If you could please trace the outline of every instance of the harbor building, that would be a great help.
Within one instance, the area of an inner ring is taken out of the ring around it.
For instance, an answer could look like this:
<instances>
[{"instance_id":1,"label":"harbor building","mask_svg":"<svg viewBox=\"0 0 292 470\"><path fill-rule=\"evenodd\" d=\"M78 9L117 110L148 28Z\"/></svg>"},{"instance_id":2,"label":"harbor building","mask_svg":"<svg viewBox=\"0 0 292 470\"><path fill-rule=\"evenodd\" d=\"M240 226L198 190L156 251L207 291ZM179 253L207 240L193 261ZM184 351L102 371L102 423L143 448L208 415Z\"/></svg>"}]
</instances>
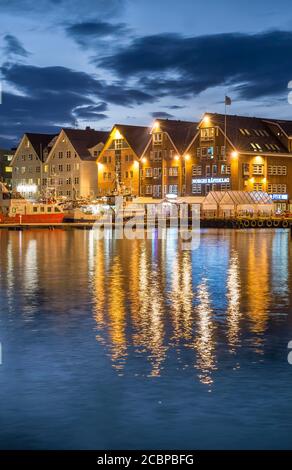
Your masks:
<instances>
[{"instance_id":1,"label":"harbor building","mask_svg":"<svg viewBox=\"0 0 292 470\"><path fill-rule=\"evenodd\" d=\"M194 137L184 153L188 156L186 174L187 195L205 195L212 191L227 191L232 190L265 192L270 194L277 208L284 210L289 209L292 202L292 122L231 115L208 113L204 115L199 125L199 134Z\"/></svg>"},{"instance_id":2,"label":"harbor building","mask_svg":"<svg viewBox=\"0 0 292 470\"><path fill-rule=\"evenodd\" d=\"M106 196L121 193L131 196L138 196L140 192L140 173L139 162L146 146L151 137L149 128L140 126L116 124L112 129L104 146L97 159L98 171L98 192L99 196Z\"/></svg>"},{"instance_id":3,"label":"harbor building","mask_svg":"<svg viewBox=\"0 0 292 470\"><path fill-rule=\"evenodd\" d=\"M7 188L10 189L12 188L12 169L11 164L14 154L15 150L10 150L0 149L0 182L4 183Z\"/></svg>"},{"instance_id":4,"label":"harbor building","mask_svg":"<svg viewBox=\"0 0 292 470\"><path fill-rule=\"evenodd\" d=\"M63 128L57 137L45 163L42 183L46 193L59 197L71 199L80 198L93 198L97 196L98 188L98 178L96 161L108 137L108 132L98 131L88 128L84 130L78 129L69 129Z\"/></svg>"},{"instance_id":5,"label":"harbor building","mask_svg":"<svg viewBox=\"0 0 292 470\"><path fill-rule=\"evenodd\" d=\"M42 187L43 167L57 135L47 134L25 133L20 142L10 163L12 170L12 189L20 193L24 197L31 199L34 199L40 196L42 191Z\"/></svg>"},{"instance_id":6,"label":"harbor building","mask_svg":"<svg viewBox=\"0 0 292 470\"><path fill-rule=\"evenodd\" d=\"M182 196L186 194L186 165L189 157L185 151L188 146L198 133L198 123L192 122L163 119L157 119L152 127L149 140L141 156L140 187L140 195L156 198L163 198L168 194L173 194L178 196Z\"/></svg>"}]
</instances>

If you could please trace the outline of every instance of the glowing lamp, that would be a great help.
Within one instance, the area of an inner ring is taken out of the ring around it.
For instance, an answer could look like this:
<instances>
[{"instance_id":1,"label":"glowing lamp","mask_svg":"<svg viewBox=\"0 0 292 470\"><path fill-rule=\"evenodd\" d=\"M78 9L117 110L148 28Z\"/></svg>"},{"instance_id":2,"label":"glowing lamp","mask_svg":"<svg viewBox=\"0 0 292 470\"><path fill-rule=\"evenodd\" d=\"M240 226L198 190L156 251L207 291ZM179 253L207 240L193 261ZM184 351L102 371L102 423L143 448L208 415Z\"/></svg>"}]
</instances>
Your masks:
<instances>
[{"instance_id":1,"label":"glowing lamp","mask_svg":"<svg viewBox=\"0 0 292 470\"><path fill-rule=\"evenodd\" d=\"M116 129L114 133L114 139L117 140L122 139L122 136L118 129Z\"/></svg>"},{"instance_id":2,"label":"glowing lamp","mask_svg":"<svg viewBox=\"0 0 292 470\"><path fill-rule=\"evenodd\" d=\"M232 151L231 155L233 159L234 158L237 158L238 156L238 152L236 151Z\"/></svg>"},{"instance_id":3,"label":"glowing lamp","mask_svg":"<svg viewBox=\"0 0 292 470\"><path fill-rule=\"evenodd\" d=\"M174 158L177 162L179 160L179 156L177 155L175 155Z\"/></svg>"},{"instance_id":4,"label":"glowing lamp","mask_svg":"<svg viewBox=\"0 0 292 470\"><path fill-rule=\"evenodd\" d=\"M203 121L206 125L207 124L210 122L210 117L207 115L205 115L203 119Z\"/></svg>"},{"instance_id":5,"label":"glowing lamp","mask_svg":"<svg viewBox=\"0 0 292 470\"><path fill-rule=\"evenodd\" d=\"M184 160L189 160L190 159L190 155L188 154L186 154L184 158L186 159Z\"/></svg>"},{"instance_id":6,"label":"glowing lamp","mask_svg":"<svg viewBox=\"0 0 292 470\"><path fill-rule=\"evenodd\" d=\"M145 164L147 161L146 157L143 157L142 159L142 163Z\"/></svg>"}]
</instances>

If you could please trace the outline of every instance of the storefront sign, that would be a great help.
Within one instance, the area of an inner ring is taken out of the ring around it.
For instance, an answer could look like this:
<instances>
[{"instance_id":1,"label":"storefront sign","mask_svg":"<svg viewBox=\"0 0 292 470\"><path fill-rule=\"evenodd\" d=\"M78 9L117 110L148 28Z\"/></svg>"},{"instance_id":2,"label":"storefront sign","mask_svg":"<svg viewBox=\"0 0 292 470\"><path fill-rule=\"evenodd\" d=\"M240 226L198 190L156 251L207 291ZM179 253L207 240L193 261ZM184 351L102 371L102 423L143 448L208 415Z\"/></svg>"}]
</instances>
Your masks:
<instances>
[{"instance_id":1,"label":"storefront sign","mask_svg":"<svg viewBox=\"0 0 292 470\"><path fill-rule=\"evenodd\" d=\"M198 178L192 179L192 184L208 184L225 183L230 183L230 178L228 177L224 178Z\"/></svg>"},{"instance_id":2,"label":"storefront sign","mask_svg":"<svg viewBox=\"0 0 292 470\"><path fill-rule=\"evenodd\" d=\"M272 199L276 201L287 201L288 199L288 194L272 194Z\"/></svg>"}]
</instances>

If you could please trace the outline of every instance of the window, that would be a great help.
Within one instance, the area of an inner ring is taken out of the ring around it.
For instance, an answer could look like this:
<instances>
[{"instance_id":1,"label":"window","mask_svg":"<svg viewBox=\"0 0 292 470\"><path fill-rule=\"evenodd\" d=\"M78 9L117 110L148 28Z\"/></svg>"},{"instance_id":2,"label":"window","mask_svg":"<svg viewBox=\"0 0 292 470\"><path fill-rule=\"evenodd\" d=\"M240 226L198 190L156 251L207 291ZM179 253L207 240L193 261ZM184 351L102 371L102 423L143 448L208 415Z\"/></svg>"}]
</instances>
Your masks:
<instances>
[{"instance_id":1,"label":"window","mask_svg":"<svg viewBox=\"0 0 292 470\"><path fill-rule=\"evenodd\" d=\"M221 156L224 157L225 157L225 152L226 154L225 150L225 146L221 146Z\"/></svg>"},{"instance_id":2,"label":"window","mask_svg":"<svg viewBox=\"0 0 292 470\"><path fill-rule=\"evenodd\" d=\"M31 154L28 155L28 160L32 161L33 159L33 155Z\"/></svg>"},{"instance_id":3,"label":"window","mask_svg":"<svg viewBox=\"0 0 292 470\"><path fill-rule=\"evenodd\" d=\"M63 152L59 152L58 154L58 158L61 159L63 158Z\"/></svg>"},{"instance_id":4,"label":"window","mask_svg":"<svg viewBox=\"0 0 292 470\"><path fill-rule=\"evenodd\" d=\"M208 152L208 148L206 147L202 147L201 150L201 157L206 157Z\"/></svg>"},{"instance_id":5,"label":"window","mask_svg":"<svg viewBox=\"0 0 292 470\"><path fill-rule=\"evenodd\" d=\"M71 184L71 178L67 178L66 180L66 184L69 185Z\"/></svg>"},{"instance_id":6,"label":"window","mask_svg":"<svg viewBox=\"0 0 292 470\"><path fill-rule=\"evenodd\" d=\"M263 190L263 184L261 183L254 183L253 186L253 190L256 191L262 192Z\"/></svg>"},{"instance_id":7,"label":"window","mask_svg":"<svg viewBox=\"0 0 292 470\"><path fill-rule=\"evenodd\" d=\"M75 177L74 180L74 184L79 184L79 177Z\"/></svg>"},{"instance_id":8,"label":"window","mask_svg":"<svg viewBox=\"0 0 292 470\"><path fill-rule=\"evenodd\" d=\"M123 148L124 144L124 140L122 139L116 139L114 142L114 147L116 150L121 149Z\"/></svg>"},{"instance_id":9,"label":"window","mask_svg":"<svg viewBox=\"0 0 292 470\"><path fill-rule=\"evenodd\" d=\"M286 176L287 174L287 166L281 166L272 165L268 166L268 175L273 175Z\"/></svg>"},{"instance_id":10,"label":"window","mask_svg":"<svg viewBox=\"0 0 292 470\"><path fill-rule=\"evenodd\" d=\"M192 168L192 176L198 176L202 175L202 166L200 165L193 165Z\"/></svg>"},{"instance_id":11,"label":"window","mask_svg":"<svg viewBox=\"0 0 292 470\"><path fill-rule=\"evenodd\" d=\"M230 165L226 164L222 164L221 167L221 174L229 175L231 171L231 169Z\"/></svg>"},{"instance_id":12,"label":"window","mask_svg":"<svg viewBox=\"0 0 292 470\"><path fill-rule=\"evenodd\" d=\"M134 175L132 170L131 172L130 170L130 178L132 179Z\"/></svg>"},{"instance_id":13,"label":"window","mask_svg":"<svg viewBox=\"0 0 292 470\"><path fill-rule=\"evenodd\" d=\"M149 194L148 195L152 194L152 185L146 185L145 192L145 194Z\"/></svg>"},{"instance_id":14,"label":"window","mask_svg":"<svg viewBox=\"0 0 292 470\"><path fill-rule=\"evenodd\" d=\"M268 184L268 192L270 193L274 193L283 194L287 192L287 188L286 184Z\"/></svg>"},{"instance_id":15,"label":"window","mask_svg":"<svg viewBox=\"0 0 292 470\"><path fill-rule=\"evenodd\" d=\"M69 164L66 165L66 170L69 171L71 171L71 165Z\"/></svg>"},{"instance_id":16,"label":"window","mask_svg":"<svg viewBox=\"0 0 292 470\"><path fill-rule=\"evenodd\" d=\"M159 177L161 174L161 168L159 167L160 168L155 168L153 169L153 173L154 177Z\"/></svg>"},{"instance_id":17,"label":"window","mask_svg":"<svg viewBox=\"0 0 292 470\"><path fill-rule=\"evenodd\" d=\"M215 135L215 128L203 128L205 129L201 129L201 140L210 140L214 139Z\"/></svg>"},{"instance_id":18,"label":"window","mask_svg":"<svg viewBox=\"0 0 292 470\"><path fill-rule=\"evenodd\" d=\"M152 177L152 168L145 168L145 176L148 177Z\"/></svg>"},{"instance_id":19,"label":"window","mask_svg":"<svg viewBox=\"0 0 292 470\"><path fill-rule=\"evenodd\" d=\"M125 162L132 162L133 160L133 155L125 155Z\"/></svg>"},{"instance_id":20,"label":"window","mask_svg":"<svg viewBox=\"0 0 292 470\"><path fill-rule=\"evenodd\" d=\"M58 168L61 173L63 170L63 165L58 165Z\"/></svg>"},{"instance_id":21,"label":"window","mask_svg":"<svg viewBox=\"0 0 292 470\"><path fill-rule=\"evenodd\" d=\"M163 134L161 133L154 133L153 136L153 143L156 144L161 144L163 139Z\"/></svg>"},{"instance_id":22,"label":"window","mask_svg":"<svg viewBox=\"0 0 292 470\"><path fill-rule=\"evenodd\" d=\"M202 157L201 156L201 148L197 148L197 149L196 153L198 158Z\"/></svg>"},{"instance_id":23,"label":"window","mask_svg":"<svg viewBox=\"0 0 292 470\"><path fill-rule=\"evenodd\" d=\"M221 191L226 191L230 190L230 183L222 183L221 186Z\"/></svg>"},{"instance_id":24,"label":"window","mask_svg":"<svg viewBox=\"0 0 292 470\"><path fill-rule=\"evenodd\" d=\"M107 156L103 156L103 160L102 158L103 163L107 163Z\"/></svg>"},{"instance_id":25,"label":"window","mask_svg":"<svg viewBox=\"0 0 292 470\"><path fill-rule=\"evenodd\" d=\"M162 159L162 151L154 151L153 154L153 160L156 161L161 161Z\"/></svg>"},{"instance_id":26,"label":"window","mask_svg":"<svg viewBox=\"0 0 292 470\"><path fill-rule=\"evenodd\" d=\"M210 165L207 165L205 170L206 172L206 176L210 176L211 174L211 172Z\"/></svg>"},{"instance_id":27,"label":"window","mask_svg":"<svg viewBox=\"0 0 292 470\"><path fill-rule=\"evenodd\" d=\"M178 176L178 167L170 167L169 170L169 176L176 177Z\"/></svg>"},{"instance_id":28,"label":"window","mask_svg":"<svg viewBox=\"0 0 292 470\"><path fill-rule=\"evenodd\" d=\"M263 175L264 173L264 165L262 164L253 164L253 174L256 175Z\"/></svg>"},{"instance_id":29,"label":"window","mask_svg":"<svg viewBox=\"0 0 292 470\"><path fill-rule=\"evenodd\" d=\"M214 157L214 147L212 146L210 147L208 147L207 152L208 158L209 158L213 159Z\"/></svg>"},{"instance_id":30,"label":"window","mask_svg":"<svg viewBox=\"0 0 292 470\"><path fill-rule=\"evenodd\" d=\"M66 154L67 158L71 158L71 151L67 151Z\"/></svg>"},{"instance_id":31,"label":"window","mask_svg":"<svg viewBox=\"0 0 292 470\"><path fill-rule=\"evenodd\" d=\"M129 173L127 170L125 173L125 178L127 179L129 177Z\"/></svg>"},{"instance_id":32,"label":"window","mask_svg":"<svg viewBox=\"0 0 292 470\"><path fill-rule=\"evenodd\" d=\"M212 173L213 175L217 175L218 169L217 165L212 165Z\"/></svg>"},{"instance_id":33,"label":"window","mask_svg":"<svg viewBox=\"0 0 292 470\"><path fill-rule=\"evenodd\" d=\"M192 194L201 194L202 190L202 185L200 184L192 184Z\"/></svg>"},{"instance_id":34,"label":"window","mask_svg":"<svg viewBox=\"0 0 292 470\"><path fill-rule=\"evenodd\" d=\"M38 165L35 169L36 173L40 173L41 167L39 166Z\"/></svg>"},{"instance_id":35,"label":"window","mask_svg":"<svg viewBox=\"0 0 292 470\"><path fill-rule=\"evenodd\" d=\"M242 166L242 170L243 176L249 176L249 163L243 163Z\"/></svg>"},{"instance_id":36,"label":"window","mask_svg":"<svg viewBox=\"0 0 292 470\"><path fill-rule=\"evenodd\" d=\"M169 193L172 194L177 194L178 192L178 185L169 185Z\"/></svg>"}]
</instances>

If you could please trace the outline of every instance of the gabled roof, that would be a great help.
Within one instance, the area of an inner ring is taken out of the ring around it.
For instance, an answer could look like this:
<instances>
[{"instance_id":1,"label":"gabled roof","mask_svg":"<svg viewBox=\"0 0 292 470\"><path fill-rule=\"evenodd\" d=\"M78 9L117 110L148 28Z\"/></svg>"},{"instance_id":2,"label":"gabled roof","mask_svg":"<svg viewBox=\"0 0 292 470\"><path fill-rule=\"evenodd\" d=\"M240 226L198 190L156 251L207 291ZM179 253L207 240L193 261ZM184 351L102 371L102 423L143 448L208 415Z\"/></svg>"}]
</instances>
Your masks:
<instances>
[{"instance_id":1,"label":"gabled roof","mask_svg":"<svg viewBox=\"0 0 292 470\"><path fill-rule=\"evenodd\" d=\"M138 157L141 156L146 146L150 139L150 134L151 130L149 127L130 125L119 124L115 124L114 128L117 128L120 132L122 136L123 136L134 151Z\"/></svg>"},{"instance_id":2,"label":"gabled roof","mask_svg":"<svg viewBox=\"0 0 292 470\"><path fill-rule=\"evenodd\" d=\"M159 124L161 131L168 133L168 134L176 147L180 154L184 154L183 153L191 142L193 138L194 138L198 131L198 127L199 123L195 122L183 121L178 120L160 119L156 119L156 122L159 122Z\"/></svg>"},{"instance_id":3,"label":"gabled roof","mask_svg":"<svg viewBox=\"0 0 292 470\"><path fill-rule=\"evenodd\" d=\"M30 142L35 151L39 158L43 160L44 158L44 150L47 148L52 146L51 142L56 136L56 134L45 134L29 133L25 133L25 135Z\"/></svg>"},{"instance_id":4,"label":"gabled roof","mask_svg":"<svg viewBox=\"0 0 292 470\"><path fill-rule=\"evenodd\" d=\"M253 149L252 144L259 144L263 152L267 153L271 152L284 153L288 153L288 149L273 131L269 125L269 120L261 118L233 115L226 115L226 131L227 137L232 143L238 151L255 152L259 153L261 149ZM210 119L210 126L212 125L219 126L224 133L225 127L225 114L209 113L205 113ZM278 148L273 149L266 146L266 144L271 145L276 145ZM240 129L246 130L250 133L242 134ZM270 123L275 122L271 120Z\"/></svg>"},{"instance_id":5,"label":"gabled roof","mask_svg":"<svg viewBox=\"0 0 292 470\"><path fill-rule=\"evenodd\" d=\"M100 143L105 143L108 137L109 133L105 131L98 131L91 129L84 129L86 130L79 129L75 129L63 128L62 130L64 131L77 153L79 157L83 160L89 160L89 161L94 159L90 153L89 149Z\"/></svg>"}]
</instances>

